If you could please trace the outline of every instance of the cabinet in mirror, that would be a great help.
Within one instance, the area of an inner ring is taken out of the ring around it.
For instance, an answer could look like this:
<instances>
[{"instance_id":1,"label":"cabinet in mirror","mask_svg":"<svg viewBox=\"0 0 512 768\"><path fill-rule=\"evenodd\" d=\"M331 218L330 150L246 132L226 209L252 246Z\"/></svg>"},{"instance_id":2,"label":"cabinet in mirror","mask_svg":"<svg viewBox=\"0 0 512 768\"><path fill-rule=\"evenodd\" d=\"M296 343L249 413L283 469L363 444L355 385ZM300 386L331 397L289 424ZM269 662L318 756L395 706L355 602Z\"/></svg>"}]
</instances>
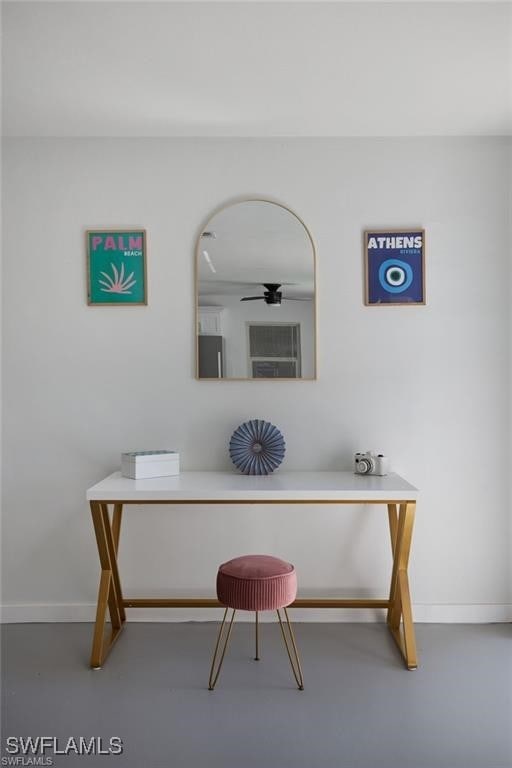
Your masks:
<instances>
[{"instance_id":1,"label":"cabinet in mirror","mask_svg":"<svg viewBox=\"0 0 512 768\"><path fill-rule=\"evenodd\" d=\"M199 236L196 255L197 265L196 305L197 309L197 376L201 379L316 379L316 335L315 252L312 237L302 221L285 206L262 200L247 200L224 208L213 215Z\"/></svg>"}]
</instances>

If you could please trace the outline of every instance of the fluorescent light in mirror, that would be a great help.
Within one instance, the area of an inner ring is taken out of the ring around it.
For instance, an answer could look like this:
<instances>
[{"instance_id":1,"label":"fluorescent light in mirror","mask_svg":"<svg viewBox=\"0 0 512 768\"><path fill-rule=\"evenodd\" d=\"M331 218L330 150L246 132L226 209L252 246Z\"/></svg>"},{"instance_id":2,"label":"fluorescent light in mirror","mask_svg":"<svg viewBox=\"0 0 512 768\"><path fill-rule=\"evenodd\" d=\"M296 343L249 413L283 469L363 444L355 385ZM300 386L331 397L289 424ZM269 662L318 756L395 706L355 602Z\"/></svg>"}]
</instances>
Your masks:
<instances>
[{"instance_id":1,"label":"fluorescent light in mirror","mask_svg":"<svg viewBox=\"0 0 512 768\"><path fill-rule=\"evenodd\" d=\"M216 269L213 264L211 259L207 251L203 249L202 253L206 261L208 266L212 273L216 273Z\"/></svg>"}]
</instances>

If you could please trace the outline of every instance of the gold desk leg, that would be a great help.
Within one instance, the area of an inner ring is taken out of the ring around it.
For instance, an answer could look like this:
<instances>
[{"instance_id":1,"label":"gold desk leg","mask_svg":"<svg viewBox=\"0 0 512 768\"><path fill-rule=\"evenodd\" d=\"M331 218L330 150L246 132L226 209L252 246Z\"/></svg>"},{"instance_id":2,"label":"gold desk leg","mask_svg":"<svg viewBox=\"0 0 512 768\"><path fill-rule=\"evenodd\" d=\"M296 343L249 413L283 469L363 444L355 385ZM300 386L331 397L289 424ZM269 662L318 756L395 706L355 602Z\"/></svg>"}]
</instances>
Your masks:
<instances>
[{"instance_id":1,"label":"gold desk leg","mask_svg":"<svg viewBox=\"0 0 512 768\"><path fill-rule=\"evenodd\" d=\"M394 557L395 552L398 526L397 504L388 504L388 513L392 553Z\"/></svg>"},{"instance_id":2,"label":"gold desk leg","mask_svg":"<svg viewBox=\"0 0 512 768\"><path fill-rule=\"evenodd\" d=\"M119 544L120 533L122 516L123 505L119 503L114 504L112 520L111 528L112 532L112 537L116 554L117 555Z\"/></svg>"},{"instance_id":3,"label":"gold desk leg","mask_svg":"<svg viewBox=\"0 0 512 768\"><path fill-rule=\"evenodd\" d=\"M389 600L390 604L387 615L387 621L389 629L399 648L406 663L407 669L415 669L418 665L417 660L415 636L407 572L413 529L416 503L402 503L399 508L398 523L396 519L396 505L388 505L388 509L392 547L394 557Z\"/></svg>"},{"instance_id":4,"label":"gold desk leg","mask_svg":"<svg viewBox=\"0 0 512 768\"><path fill-rule=\"evenodd\" d=\"M107 505L92 501L90 505L101 567L101 574L90 664L94 668L100 668L112 646L117 639L122 629L125 618L125 611L122 601L122 595L116 557L119 540L122 507L119 503L115 505L112 526L110 522ZM111 626L111 633L107 643L105 641L105 627L107 606L109 611Z\"/></svg>"},{"instance_id":5,"label":"gold desk leg","mask_svg":"<svg viewBox=\"0 0 512 768\"><path fill-rule=\"evenodd\" d=\"M104 629L108 599L108 593L110 582L110 570L102 570L101 573L96 614L90 665L96 668L101 666L101 661L103 657Z\"/></svg>"},{"instance_id":6,"label":"gold desk leg","mask_svg":"<svg viewBox=\"0 0 512 768\"><path fill-rule=\"evenodd\" d=\"M104 522L105 538L110 561L111 579L110 592L114 593L116 597L116 601L122 623L126 620L125 609L123 603L122 592L117 563L117 548L120 530L120 519L118 514L116 517L116 530L117 546L115 541L113 528L110 522L108 508L108 504L102 504L101 509Z\"/></svg>"},{"instance_id":7,"label":"gold desk leg","mask_svg":"<svg viewBox=\"0 0 512 768\"><path fill-rule=\"evenodd\" d=\"M418 667L417 658L415 634L411 606L410 596L407 572L403 570L399 570L399 584L401 597L401 601L403 625L404 656L406 660L409 669L414 669Z\"/></svg>"}]
</instances>

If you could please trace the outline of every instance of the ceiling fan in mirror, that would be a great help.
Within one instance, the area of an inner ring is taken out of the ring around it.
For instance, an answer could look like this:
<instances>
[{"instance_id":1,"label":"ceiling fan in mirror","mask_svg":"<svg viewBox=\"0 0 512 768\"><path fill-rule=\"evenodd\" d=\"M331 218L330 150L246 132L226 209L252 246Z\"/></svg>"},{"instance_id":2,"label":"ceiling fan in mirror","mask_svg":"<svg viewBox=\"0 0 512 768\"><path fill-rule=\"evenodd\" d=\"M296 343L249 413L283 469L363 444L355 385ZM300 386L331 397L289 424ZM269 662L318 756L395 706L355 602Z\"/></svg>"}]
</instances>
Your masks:
<instances>
[{"instance_id":1,"label":"ceiling fan in mirror","mask_svg":"<svg viewBox=\"0 0 512 768\"><path fill-rule=\"evenodd\" d=\"M262 287L266 288L262 295L254 296L247 296L240 299L242 302L247 301L264 300L267 305L272 306L281 306L282 301L312 301L308 298L290 297L283 297L282 292L278 290L284 284L268 283L264 283Z\"/></svg>"}]
</instances>

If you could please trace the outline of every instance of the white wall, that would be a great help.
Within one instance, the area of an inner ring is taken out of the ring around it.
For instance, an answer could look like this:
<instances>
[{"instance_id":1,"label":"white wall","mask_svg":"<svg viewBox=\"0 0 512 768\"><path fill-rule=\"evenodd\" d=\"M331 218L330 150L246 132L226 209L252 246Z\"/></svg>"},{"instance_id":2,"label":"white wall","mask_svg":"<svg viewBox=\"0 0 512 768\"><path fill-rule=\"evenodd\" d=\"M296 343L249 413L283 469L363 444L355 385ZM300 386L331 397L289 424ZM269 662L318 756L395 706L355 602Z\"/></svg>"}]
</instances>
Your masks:
<instances>
[{"instance_id":1,"label":"white wall","mask_svg":"<svg viewBox=\"0 0 512 768\"><path fill-rule=\"evenodd\" d=\"M11 136L166 136L444 136L503 135L512 132L512 105L510 99L510 55L511 3L504 2L230 2L20 2L1 2L4 25L2 44L5 73L3 93L5 132Z\"/></svg>"},{"instance_id":2,"label":"white wall","mask_svg":"<svg viewBox=\"0 0 512 768\"><path fill-rule=\"evenodd\" d=\"M249 416L269 419L281 428L287 441L286 469L349 467L354 449L376 448L390 455L395 469L422 488L412 553L411 584L418 620L504 619L512 601L509 577L509 426L510 358L508 192L510 143L502 139L104 140L10 140L5 144L4 247L4 458L3 599L5 618L92 618L99 568L84 489L118 467L121 450L155 446L178 447L184 468L229 469L227 445L232 429ZM194 242L212 209L242 195L270 197L295 209L312 231L318 250L318 382L199 382L194 379ZM337 589L385 594L390 564L385 514L377 508L228 509L155 507L126 510L121 550L122 573L126 594L212 593L217 563L248 550L279 553L297 564L302 592L316 594ZM365 227L422 226L427 232L427 307L365 308L362 302L361 232ZM86 307L84 228L146 226L149 246L149 307ZM346 612L325 612L321 618L347 618Z\"/></svg>"}]
</instances>

